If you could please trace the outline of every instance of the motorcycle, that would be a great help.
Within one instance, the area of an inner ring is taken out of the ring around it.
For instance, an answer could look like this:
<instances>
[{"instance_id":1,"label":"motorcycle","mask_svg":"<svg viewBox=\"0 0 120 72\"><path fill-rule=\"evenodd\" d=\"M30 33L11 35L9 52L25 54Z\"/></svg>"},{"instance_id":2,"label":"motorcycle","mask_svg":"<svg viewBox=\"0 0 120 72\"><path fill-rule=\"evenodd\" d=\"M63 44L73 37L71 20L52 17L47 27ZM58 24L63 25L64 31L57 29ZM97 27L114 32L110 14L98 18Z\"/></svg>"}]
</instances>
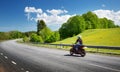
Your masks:
<instances>
[{"instance_id":1,"label":"motorcycle","mask_svg":"<svg viewBox=\"0 0 120 72\"><path fill-rule=\"evenodd\" d=\"M84 48L85 48L84 44L83 46L79 46L77 51L74 47L76 46L74 45L72 45L72 48L70 50L70 55L76 54L80 54L82 58L83 57L86 55L86 52Z\"/></svg>"}]
</instances>

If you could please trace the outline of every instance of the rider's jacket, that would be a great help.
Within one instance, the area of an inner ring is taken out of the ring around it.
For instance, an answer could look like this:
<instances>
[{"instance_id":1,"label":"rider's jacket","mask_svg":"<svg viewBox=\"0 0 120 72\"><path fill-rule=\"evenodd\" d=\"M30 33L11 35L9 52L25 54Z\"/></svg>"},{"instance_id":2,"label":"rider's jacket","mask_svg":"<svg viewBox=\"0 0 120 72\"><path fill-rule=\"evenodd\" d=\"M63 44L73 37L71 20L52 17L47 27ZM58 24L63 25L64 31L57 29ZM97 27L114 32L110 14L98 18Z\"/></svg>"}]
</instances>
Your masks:
<instances>
[{"instance_id":1,"label":"rider's jacket","mask_svg":"<svg viewBox=\"0 0 120 72\"><path fill-rule=\"evenodd\" d=\"M83 44L81 39L77 39L75 44L79 44L82 45Z\"/></svg>"}]
</instances>

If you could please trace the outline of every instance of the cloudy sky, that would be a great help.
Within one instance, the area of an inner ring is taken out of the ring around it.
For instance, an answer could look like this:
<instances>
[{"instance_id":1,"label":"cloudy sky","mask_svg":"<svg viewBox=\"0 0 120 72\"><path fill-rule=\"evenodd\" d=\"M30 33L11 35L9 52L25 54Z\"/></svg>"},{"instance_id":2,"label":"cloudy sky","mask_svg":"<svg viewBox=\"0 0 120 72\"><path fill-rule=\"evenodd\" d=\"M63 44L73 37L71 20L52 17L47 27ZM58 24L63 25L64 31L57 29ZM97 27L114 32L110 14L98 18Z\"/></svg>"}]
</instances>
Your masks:
<instances>
[{"instance_id":1,"label":"cloudy sky","mask_svg":"<svg viewBox=\"0 0 120 72\"><path fill-rule=\"evenodd\" d=\"M120 0L0 0L0 31L5 31L18 30L23 32L28 31L36 31L36 26L37 26L36 22L38 19L42 19L46 22L47 26L53 30L58 30L62 23L66 22L70 17L79 14L77 15L81 15L89 11L91 11L98 15L99 18L105 17L114 21L116 25L120 25Z\"/></svg>"}]
</instances>

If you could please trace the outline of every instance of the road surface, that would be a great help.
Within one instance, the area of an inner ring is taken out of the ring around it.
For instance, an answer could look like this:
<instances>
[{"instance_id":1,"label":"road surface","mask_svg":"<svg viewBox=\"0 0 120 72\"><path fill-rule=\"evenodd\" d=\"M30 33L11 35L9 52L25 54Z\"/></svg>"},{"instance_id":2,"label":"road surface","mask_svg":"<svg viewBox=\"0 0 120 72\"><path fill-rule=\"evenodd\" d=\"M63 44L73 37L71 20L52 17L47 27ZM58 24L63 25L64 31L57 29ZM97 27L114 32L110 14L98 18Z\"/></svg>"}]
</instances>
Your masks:
<instances>
[{"instance_id":1,"label":"road surface","mask_svg":"<svg viewBox=\"0 0 120 72\"><path fill-rule=\"evenodd\" d=\"M40 47L31 46L23 44L21 44L14 42L17 40L8 40L10 41L5 41L0 43L0 67L1 71L3 69L4 71L2 72L120 72L120 57L107 56L91 54L87 53L88 54L84 57L76 56L71 56L69 55L69 51L58 50L56 49L52 49Z\"/></svg>"}]
</instances>

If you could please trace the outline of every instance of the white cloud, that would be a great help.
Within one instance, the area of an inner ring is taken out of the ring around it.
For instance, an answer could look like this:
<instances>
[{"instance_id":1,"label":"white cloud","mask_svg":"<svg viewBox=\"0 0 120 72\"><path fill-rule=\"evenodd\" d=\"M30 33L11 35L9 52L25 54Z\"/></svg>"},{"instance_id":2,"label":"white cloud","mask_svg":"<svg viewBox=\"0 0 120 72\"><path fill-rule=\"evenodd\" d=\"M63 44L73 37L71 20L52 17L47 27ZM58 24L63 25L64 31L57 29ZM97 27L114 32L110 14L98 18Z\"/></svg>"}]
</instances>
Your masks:
<instances>
[{"instance_id":1,"label":"white cloud","mask_svg":"<svg viewBox=\"0 0 120 72\"><path fill-rule=\"evenodd\" d=\"M41 19L45 21L47 25L50 25L48 26L53 25L51 26L56 25L57 25L59 26L65 22L72 16L74 15L72 15L66 14L69 12L67 10L55 9L50 10L46 10L46 12L43 12L42 9L37 9L34 7L25 7L24 13L25 12L28 20L35 20L33 21L41 20ZM36 17L34 17L33 18L32 13L36 14ZM60 25L58 25L58 24L59 24Z\"/></svg>"},{"instance_id":2,"label":"white cloud","mask_svg":"<svg viewBox=\"0 0 120 72\"><path fill-rule=\"evenodd\" d=\"M59 10L53 9L51 10L47 10L47 12L52 14L53 15L58 15L63 13L67 13L69 11L65 10L63 10L57 9Z\"/></svg>"},{"instance_id":3,"label":"white cloud","mask_svg":"<svg viewBox=\"0 0 120 72\"><path fill-rule=\"evenodd\" d=\"M42 13L42 9L37 9L34 7L25 7L25 10L24 11L28 13Z\"/></svg>"},{"instance_id":4,"label":"white cloud","mask_svg":"<svg viewBox=\"0 0 120 72\"><path fill-rule=\"evenodd\" d=\"M61 24L67 21L71 16L72 15L62 15L52 14L50 15L46 13L41 13L43 14L37 14L37 17L33 19L35 19L35 21L43 19L47 24ZM60 14L61 14L61 13L60 12Z\"/></svg>"},{"instance_id":5,"label":"white cloud","mask_svg":"<svg viewBox=\"0 0 120 72\"><path fill-rule=\"evenodd\" d=\"M41 14L43 12L42 9L37 9L34 7L25 7L24 12L28 13L26 15L28 20L32 20L34 18L31 18L31 14L29 13L34 13Z\"/></svg>"},{"instance_id":6,"label":"white cloud","mask_svg":"<svg viewBox=\"0 0 120 72\"><path fill-rule=\"evenodd\" d=\"M116 25L120 25L120 10L115 12L116 11L110 10L106 10L101 9L93 11L96 15L97 14L98 17L101 18L105 17L109 19L114 21Z\"/></svg>"}]
</instances>

